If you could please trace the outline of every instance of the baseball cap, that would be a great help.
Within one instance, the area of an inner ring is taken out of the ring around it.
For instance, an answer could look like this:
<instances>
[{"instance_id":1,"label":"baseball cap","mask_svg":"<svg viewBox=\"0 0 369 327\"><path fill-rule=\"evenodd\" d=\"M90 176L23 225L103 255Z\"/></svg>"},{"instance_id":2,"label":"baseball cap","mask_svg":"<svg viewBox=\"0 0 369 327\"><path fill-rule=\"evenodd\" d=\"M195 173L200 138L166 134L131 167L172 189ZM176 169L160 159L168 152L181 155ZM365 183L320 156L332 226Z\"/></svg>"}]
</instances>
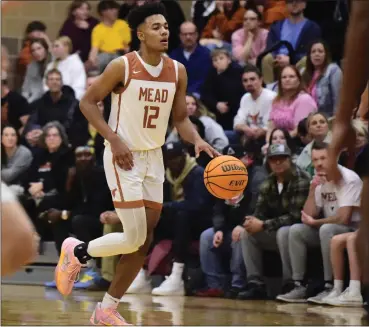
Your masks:
<instances>
[{"instance_id":1,"label":"baseball cap","mask_svg":"<svg viewBox=\"0 0 369 327\"><path fill-rule=\"evenodd\" d=\"M267 158L273 157L276 156L291 156L291 151L287 145L281 144L273 144L269 146L267 154Z\"/></svg>"},{"instance_id":2,"label":"baseball cap","mask_svg":"<svg viewBox=\"0 0 369 327\"><path fill-rule=\"evenodd\" d=\"M169 143L165 143L162 148L163 152L163 155L167 158L171 158L183 155L185 153L185 149L182 143L180 142L167 142Z\"/></svg>"},{"instance_id":3,"label":"baseball cap","mask_svg":"<svg viewBox=\"0 0 369 327\"><path fill-rule=\"evenodd\" d=\"M229 144L231 145L227 145L223 150L223 155L228 155L233 156L237 158L241 158L245 156L247 154L246 151L242 145L234 144Z\"/></svg>"}]
</instances>

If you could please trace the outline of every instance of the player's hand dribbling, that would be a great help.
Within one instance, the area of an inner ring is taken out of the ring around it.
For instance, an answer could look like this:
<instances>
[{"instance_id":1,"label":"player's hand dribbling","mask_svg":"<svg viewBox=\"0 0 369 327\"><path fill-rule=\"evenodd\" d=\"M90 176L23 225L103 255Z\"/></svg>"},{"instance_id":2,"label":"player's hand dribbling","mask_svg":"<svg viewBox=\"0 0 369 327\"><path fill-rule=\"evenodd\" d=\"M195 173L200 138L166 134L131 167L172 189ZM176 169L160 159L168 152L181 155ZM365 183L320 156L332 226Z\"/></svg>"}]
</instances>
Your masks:
<instances>
[{"instance_id":1,"label":"player's hand dribbling","mask_svg":"<svg viewBox=\"0 0 369 327\"><path fill-rule=\"evenodd\" d=\"M208 144L208 143L201 139L195 143L195 150L196 158L198 158L200 154L200 152L204 151L205 152L212 158L216 157L221 155L221 154Z\"/></svg>"},{"instance_id":2,"label":"player's hand dribbling","mask_svg":"<svg viewBox=\"0 0 369 327\"><path fill-rule=\"evenodd\" d=\"M134 165L133 161L133 157L132 153L125 143L117 136L117 137L113 139L110 143L111 145L111 149L113 156L113 161L117 163L119 167L125 170L131 170Z\"/></svg>"}]
</instances>

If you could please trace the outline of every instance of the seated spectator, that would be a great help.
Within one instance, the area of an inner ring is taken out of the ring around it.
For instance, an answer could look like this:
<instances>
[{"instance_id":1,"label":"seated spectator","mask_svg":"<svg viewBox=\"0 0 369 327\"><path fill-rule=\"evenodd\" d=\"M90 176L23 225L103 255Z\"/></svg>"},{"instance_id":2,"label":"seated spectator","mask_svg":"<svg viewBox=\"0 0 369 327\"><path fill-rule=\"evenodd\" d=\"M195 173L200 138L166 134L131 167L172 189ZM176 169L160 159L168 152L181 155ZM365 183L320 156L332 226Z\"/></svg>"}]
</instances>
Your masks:
<instances>
[{"instance_id":1,"label":"seated spectator","mask_svg":"<svg viewBox=\"0 0 369 327\"><path fill-rule=\"evenodd\" d=\"M308 117L305 118L299 122L297 129L297 133L296 146L296 154L299 155L301 154L306 145L308 145L312 140L307 127Z\"/></svg>"},{"instance_id":2,"label":"seated spectator","mask_svg":"<svg viewBox=\"0 0 369 327\"><path fill-rule=\"evenodd\" d=\"M234 118L234 130L243 134L244 141L257 141L260 147L265 143L266 134L268 125L269 117L273 101L277 93L262 87L263 82L261 72L254 66L245 66L242 78L242 82L246 92L241 99L239 108L237 114Z\"/></svg>"},{"instance_id":3,"label":"seated spectator","mask_svg":"<svg viewBox=\"0 0 369 327\"><path fill-rule=\"evenodd\" d=\"M318 112L308 116L306 124L307 126L308 132L312 140L303 150L297 159L296 165L310 174L309 175L313 177L315 173L311 155L313 145L315 141L319 141L329 143L331 139L331 134L329 130L329 124L327 116L323 113Z\"/></svg>"},{"instance_id":4,"label":"seated spectator","mask_svg":"<svg viewBox=\"0 0 369 327\"><path fill-rule=\"evenodd\" d=\"M319 112L323 112L329 117L333 116L337 107L339 99L339 94L341 86L342 72L340 68L337 64L332 62L327 44L322 41L315 41L310 47L307 54L306 67L302 75L302 79L307 88L309 94L313 97L317 104Z\"/></svg>"},{"instance_id":5,"label":"seated spectator","mask_svg":"<svg viewBox=\"0 0 369 327\"><path fill-rule=\"evenodd\" d=\"M46 73L45 79L48 90L42 97L31 104L32 114L27 127L37 126L42 127L49 122L54 121L60 122L67 131L69 129L73 121L75 110L77 107L78 103L74 96L74 92L67 86L63 86L63 81L61 72L56 69L52 69Z\"/></svg>"},{"instance_id":6,"label":"seated spectator","mask_svg":"<svg viewBox=\"0 0 369 327\"><path fill-rule=\"evenodd\" d=\"M32 154L29 149L22 145L20 145L20 137L18 131L14 127L9 125L2 126L1 145L1 180L8 185L22 184L22 179L27 170L30 166L32 161Z\"/></svg>"},{"instance_id":7,"label":"seated spectator","mask_svg":"<svg viewBox=\"0 0 369 327\"><path fill-rule=\"evenodd\" d=\"M269 28L274 22L280 21L288 17L289 13L287 9L286 2L285 0L257 0L256 3L260 3L257 7L263 15L264 16L264 20L263 20L265 28Z\"/></svg>"},{"instance_id":8,"label":"seated spectator","mask_svg":"<svg viewBox=\"0 0 369 327\"><path fill-rule=\"evenodd\" d=\"M198 96L200 95L200 89L211 67L211 58L209 49L198 44L198 33L195 25L191 22L184 22L180 28L180 35L181 45L172 51L169 55L172 59L176 60L185 66L188 76L188 81L187 92L194 93Z\"/></svg>"},{"instance_id":9,"label":"seated spectator","mask_svg":"<svg viewBox=\"0 0 369 327\"><path fill-rule=\"evenodd\" d=\"M245 230L241 235L241 242L244 261L247 271L247 281L248 285L246 290L238 294L238 298L243 299L267 299L266 287L263 279L262 254L262 250L266 250L279 251L282 262L284 287L287 288L292 277L289 260L288 239L289 226L290 226L300 221L301 211L308 194L310 180L308 176L291 162L291 151L286 145L280 144L275 144L268 148L267 160L272 172L260 186L258 199L253 216L246 216L244 223Z\"/></svg>"},{"instance_id":10,"label":"seated spectator","mask_svg":"<svg viewBox=\"0 0 369 327\"><path fill-rule=\"evenodd\" d=\"M65 208L67 191L69 191L71 182L74 174L74 158L68 143L68 138L62 125L58 122L50 122L44 126L42 135L40 139L40 143L42 150L35 155L34 159L25 179L24 185L25 191L23 202L25 209L34 222L37 231L43 240L49 235L45 232L49 229L50 224L47 218L48 210L53 208L62 210ZM59 253L63 240L56 239L56 247Z\"/></svg>"},{"instance_id":11,"label":"seated spectator","mask_svg":"<svg viewBox=\"0 0 369 327\"><path fill-rule=\"evenodd\" d=\"M298 70L301 70L305 66L306 56L308 52L308 47L312 42L321 37L321 31L319 26L314 22L304 17L304 11L306 7L306 0L287 0L287 8L290 15L289 17L283 20L275 22L270 28L267 41L267 50L281 41L288 41L294 49L294 54L293 58L290 58L287 50L284 46L271 54L266 55L262 61L262 71L265 83L269 84L275 80L274 69L280 69L290 64L296 64Z\"/></svg>"},{"instance_id":12,"label":"seated spectator","mask_svg":"<svg viewBox=\"0 0 369 327\"><path fill-rule=\"evenodd\" d=\"M333 270L334 282L332 291L324 299L324 303L335 306L347 306L354 307L352 306L362 307L363 303L363 298L361 294L361 275L360 268L357 256L356 245L356 240L357 232L350 232L334 236L331 241L331 261ZM349 258L350 280L349 285L343 292L344 286L344 249L347 248L348 260Z\"/></svg>"},{"instance_id":13,"label":"seated spectator","mask_svg":"<svg viewBox=\"0 0 369 327\"><path fill-rule=\"evenodd\" d=\"M356 134L356 139L355 148L353 153L346 151L342 153L339 159L339 163L345 167L350 169L354 171L358 174L360 178L363 178L367 170L367 162L365 158L367 158L369 151L369 147L368 143L369 141L368 128L366 124L362 121L358 119L354 119L352 123L354 129Z\"/></svg>"},{"instance_id":14,"label":"seated spectator","mask_svg":"<svg viewBox=\"0 0 369 327\"><path fill-rule=\"evenodd\" d=\"M87 78L84 66L78 54L71 54L72 49L72 45L71 41L69 37L64 36L59 38L54 42L53 47L53 54L54 58L53 61L48 64L46 69L46 73L52 69L56 69L60 72L62 76L63 84L68 86L72 88L75 94L75 97L79 100L81 99L85 91L86 87L86 82ZM44 82L44 90L45 92L49 90L45 77Z\"/></svg>"},{"instance_id":15,"label":"seated spectator","mask_svg":"<svg viewBox=\"0 0 369 327\"><path fill-rule=\"evenodd\" d=\"M23 96L16 92L9 89L9 87L6 73L2 73L1 78L1 125L11 125L17 130L20 135L22 135L24 128L27 123L31 110L29 105L27 101Z\"/></svg>"},{"instance_id":16,"label":"seated spectator","mask_svg":"<svg viewBox=\"0 0 369 327\"><path fill-rule=\"evenodd\" d=\"M214 49L211 54L213 65L203 85L203 88L201 94L201 99L207 108L211 111L216 114L217 121L223 128L226 131L233 129L233 120L239 107L240 100L244 92L242 84L242 79L243 69L237 64L232 62L229 52L224 49Z\"/></svg>"},{"instance_id":17,"label":"seated spectator","mask_svg":"<svg viewBox=\"0 0 369 327\"><path fill-rule=\"evenodd\" d=\"M278 82L278 94L273 102L269 120L269 131L275 128L283 128L289 131L290 135L293 137L297 137L297 127L299 122L313 112L317 111L317 107L315 101L309 94L304 91L301 76L296 67L289 65L282 69Z\"/></svg>"},{"instance_id":18,"label":"seated spectator","mask_svg":"<svg viewBox=\"0 0 369 327\"><path fill-rule=\"evenodd\" d=\"M51 50L51 42L49 38L46 33L47 27L43 22L39 21L31 21L27 26L25 30L22 48L19 55L17 59L17 63L16 74L20 80L19 82L22 86L24 76L26 72L27 67L32 61L32 54L30 44L33 39L44 39L48 46Z\"/></svg>"},{"instance_id":19,"label":"seated spectator","mask_svg":"<svg viewBox=\"0 0 369 327\"><path fill-rule=\"evenodd\" d=\"M244 287L246 282L245 269L241 251L240 236L244 229L242 225L244 220L245 215L251 215L255 208L258 192L260 185L267 177L267 173L261 165L260 155L247 151L240 145L228 145L223 152L224 155L231 155L241 160L247 168L249 179L247 186L243 193L236 197L229 200L217 200L213 213L213 226L202 233L200 239L200 254L201 268L205 275L206 289L195 294L198 296L206 296L215 297L222 296L226 290L225 296L231 298L235 298ZM230 288L227 284L226 279L228 274L224 267L224 263L230 258L230 270L232 277Z\"/></svg>"},{"instance_id":20,"label":"seated spectator","mask_svg":"<svg viewBox=\"0 0 369 327\"><path fill-rule=\"evenodd\" d=\"M191 241L198 240L202 232L211 226L211 219L213 202L213 198L206 189L203 180L204 169L196 164L195 159L186 154L181 143L166 143L163 149L164 161L166 165L166 178L170 185L172 198L170 201L164 201L161 217L155 231L155 241L166 239L173 240L173 249L174 261L172 271L169 277L158 287L152 290L152 295L184 295L185 292L182 277L185 265L188 259L189 247ZM132 293L137 293L143 287L147 287L149 282L143 270L136 278L129 288L127 292Z\"/></svg>"},{"instance_id":21,"label":"seated spectator","mask_svg":"<svg viewBox=\"0 0 369 327\"><path fill-rule=\"evenodd\" d=\"M256 9L250 9L245 12L243 28L236 30L232 35L232 51L233 57L237 60L240 65L251 64L255 65L257 57L265 50L267 37L269 32L265 29L261 28L262 22L262 16L260 12Z\"/></svg>"},{"instance_id":22,"label":"seated spectator","mask_svg":"<svg viewBox=\"0 0 369 327\"><path fill-rule=\"evenodd\" d=\"M92 65L98 68L100 73L105 69L109 62L123 54L129 49L129 45L131 41L131 32L127 22L118 18L119 4L114 0L103 0L99 2L97 10L101 18L101 22L93 28L91 43L92 47L88 59Z\"/></svg>"},{"instance_id":23,"label":"seated spectator","mask_svg":"<svg viewBox=\"0 0 369 327\"><path fill-rule=\"evenodd\" d=\"M71 53L77 53L80 57L83 63L86 63L91 49L91 37L93 28L100 22L95 18L90 16L91 6L89 2L85 0L73 0L69 7L68 17L62 26L59 32L59 36L66 36L70 38L72 45Z\"/></svg>"},{"instance_id":24,"label":"seated spectator","mask_svg":"<svg viewBox=\"0 0 369 327\"><path fill-rule=\"evenodd\" d=\"M284 129L276 128L270 133L269 139L268 139L266 144L262 147L262 152L267 158L267 153L269 146L273 145L274 144L279 144L286 145L289 149L291 152L291 160L293 164L296 164L297 157L296 154L295 143L288 132ZM268 164L267 165L267 169L270 170Z\"/></svg>"},{"instance_id":25,"label":"seated spectator","mask_svg":"<svg viewBox=\"0 0 369 327\"><path fill-rule=\"evenodd\" d=\"M216 1L208 0L193 0L192 3L191 14L192 20L196 26L199 34L201 35L204 28L207 24L209 20L214 13L216 9Z\"/></svg>"},{"instance_id":26,"label":"seated spectator","mask_svg":"<svg viewBox=\"0 0 369 327\"><path fill-rule=\"evenodd\" d=\"M30 43L31 53L33 59L27 67L26 73L22 87L22 94L27 100L30 103L40 98L44 93L43 81L45 72L47 66L51 60L51 56L49 52L49 46L47 42L43 39L33 39Z\"/></svg>"},{"instance_id":27,"label":"seated spectator","mask_svg":"<svg viewBox=\"0 0 369 327\"><path fill-rule=\"evenodd\" d=\"M202 32L200 44L208 46L211 48L218 46L225 47L231 51L231 45L230 45L232 33L238 29L242 27L245 10L243 7L241 7L238 0L233 1L231 0L226 0L222 1L216 1L216 9L208 21L205 27Z\"/></svg>"},{"instance_id":28,"label":"seated spectator","mask_svg":"<svg viewBox=\"0 0 369 327\"><path fill-rule=\"evenodd\" d=\"M207 115L208 114L207 110L199 100L195 96L191 94L186 94L186 100L187 112L189 116L195 116L203 123L204 127L204 139L218 151L222 152L223 150L229 143L223 129L214 119ZM180 140L177 130L173 129L167 138L166 142L176 142Z\"/></svg>"},{"instance_id":29,"label":"seated spectator","mask_svg":"<svg viewBox=\"0 0 369 327\"><path fill-rule=\"evenodd\" d=\"M323 142L315 141L312 148L312 159L316 174L310 186L309 194L301 214L301 223L291 226L289 232L289 253L295 287L290 291L277 297L278 300L288 302L306 302L307 288L304 280L306 269L306 256L308 247L320 247L322 252L324 271L324 283L323 290L316 295L307 299L310 303L324 304L324 299L332 290L332 268L330 254L330 250L331 240L333 236L353 231L357 228L360 219L359 210L362 186L362 182L357 174L350 170L341 166L337 166L342 175L342 181L338 186L332 181L327 180L328 144ZM319 218L321 210L325 218Z\"/></svg>"}]
</instances>

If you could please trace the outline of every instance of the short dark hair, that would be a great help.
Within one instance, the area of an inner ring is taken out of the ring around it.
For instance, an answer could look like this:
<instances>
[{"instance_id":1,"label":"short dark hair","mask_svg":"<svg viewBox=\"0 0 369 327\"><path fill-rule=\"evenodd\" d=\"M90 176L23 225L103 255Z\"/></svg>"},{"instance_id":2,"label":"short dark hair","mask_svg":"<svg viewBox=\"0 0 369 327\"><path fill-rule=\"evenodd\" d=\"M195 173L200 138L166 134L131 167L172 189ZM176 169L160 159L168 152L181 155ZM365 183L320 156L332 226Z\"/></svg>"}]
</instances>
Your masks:
<instances>
[{"instance_id":1,"label":"short dark hair","mask_svg":"<svg viewBox=\"0 0 369 327\"><path fill-rule=\"evenodd\" d=\"M62 79L62 75L61 73L58 69L54 68L50 70L46 73L46 79L50 76L48 75L54 74L58 74Z\"/></svg>"},{"instance_id":2,"label":"short dark hair","mask_svg":"<svg viewBox=\"0 0 369 327\"><path fill-rule=\"evenodd\" d=\"M112 0L104 0L100 1L97 7L98 14L101 15L103 11L110 9L119 9L120 7L118 3L116 1Z\"/></svg>"},{"instance_id":3,"label":"short dark hair","mask_svg":"<svg viewBox=\"0 0 369 327\"><path fill-rule=\"evenodd\" d=\"M298 135L301 136L305 137L308 133L307 123L308 119L306 116L304 119L303 119L298 123L297 130Z\"/></svg>"},{"instance_id":4,"label":"short dark hair","mask_svg":"<svg viewBox=\"0 0 369 327\"><path fill-rule=\"evenodd\" d=\"M254 73L258 75L260 79L262 76L261 71L255 66L251 64L247 64L244 68L243 74L248 73Z\"/></svg>"},{"instance_id":5,"label":"short dark hair","mask_svg":"<svg viewBox=\"0 0 369 327\"><path fill-rule=\"evenodd\" d=\"M147 3L143 5L136 7L130 11L127 17L127 20L129 25L131 29L136 30L140 24L141 25L146 19L146 18L154 15L162 15L166 18L166 11L165 6L161 3Z\"/></svg>"},{"instance_id":6,"label":"short dark hair","mask_svg":"<svg viewBox=\"0 0 369 327\"><path fill-rule=\"evenodd\" d=\"M328 149L329 144L323 141L314 141L312 145L312 150L321 150Z\"/></svg>"},{"instance_id":7,"label":"short dark hair","mask_svg":"<svg viewBox=\"0 0 369 327\"><path fill-rule=\"evenodd\" d=\"M39 21L31 21L27 26L25 32L25 34L27 34L31 33L35 31L39 31L46 32L46 26L43 22Z\"/></svg>"}]
</instances>

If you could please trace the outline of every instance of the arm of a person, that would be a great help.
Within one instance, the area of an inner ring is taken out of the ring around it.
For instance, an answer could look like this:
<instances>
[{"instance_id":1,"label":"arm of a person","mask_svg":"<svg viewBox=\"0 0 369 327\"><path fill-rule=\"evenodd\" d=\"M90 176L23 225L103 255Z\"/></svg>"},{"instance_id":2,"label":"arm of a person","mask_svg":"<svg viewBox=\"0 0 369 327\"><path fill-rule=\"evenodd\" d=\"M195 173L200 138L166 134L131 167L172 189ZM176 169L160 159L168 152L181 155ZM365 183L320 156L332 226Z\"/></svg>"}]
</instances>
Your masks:
<instances>
[{"instance_id":1,"label":"arm of a person","mask_svg":"<svg viewBox=\"0 0 369 327\"><path fill-rule=\"evenodd\" d=\"M173 123L178 132L182 139L192 144L193 144L202 139L198 133L191 122L188 117L185 98L186 97L187 83L187 74L185 69L182 64L178 63L178 86L174 97L172 113L173 115Z\"/></svg>"},{"instance_id":2,"label":"arm of a person","mask_svg":"<svg viewBox=\"0 0 369 327\"><path fill-rule=\"evenodd\" d=\"M322 200L321 190L321 186L319 185L316 187L310 186L310 188L308 196L304 205L303 210L306 214L314 218L317 218L323 205Z\"/></svg>"},{"instance_id":3,"label":"arm of a person","mask_svg":"<svg viewBox=\"0 0 369 327\"><path fill-rule=\"evenodd\" d=\"M213 226L214 232L220 231L224 231L225 224L225 220L224 211L226 205L224 200L217 200L217 201L214 207L213 220Z\"/></svg>"},{"instance_id":4,"label":"arm of a person","mask_svg":"<svg viewBox=\"0 0 369 327\"><path fill-rule=\"evenodd\" d=\"M239 31L235 31L232 35L231 39L232 43L232 53L235 59L239 61L243 61L245 57L244 57L243 53L244 45L241 37Z\"/></svg>"},{"instance_id":5,"label":"arm of a person","mask_svg":"<svg viewBox=\"0 0 369 327\"><path fill-rule=\"evenodd\" d=\"M240 105L240 106L235 117L234 118L234 130L242 132L246 132L245 131L248 127L246 123L247 115L247 110L245 102L245 96L247 95L245 95L241 98Z\"/></svg>"},{"instance_id":6,"label":"arm of a person","mask_svg":"<svg viewBox=\"0 0 369 327\"><path fill-rule=\"evenodd\" d=\"M94 60L97 56L99 51L101 40L101 38L99 30L98 25L94 27L91 34L91 49L89 55L89 59L94 58Z\"/></svg>"},{"instance_id":7,"label":"arm of a person","mask_svg":"<svg viewBox=\"0 0 369 327\"><path fill-rule=\"evenodd\" d=\"M72 70L73 78L72 78L70 86L72 87L75 92L76 97L79 101L81 99L86 89L87 79L86 71L84 67L83 63L78 57Z\"/></svg>"},{"instance_id":8,"label":"arm of a person","mask_svg":"<svg viewBox=\"0 0 369 327\"><path fill-rule=\"evenodd\" d=\"M253 216L261 220L266 216L266 210L268 207L268 193L270 189L270 185L269 180L265 180L260 186L260 188L256 203L255 210Z\"/></svg>"},{"instance_id":9,"label":"arm of a person","mask_svg":"<svg viewBox=\"0 0 369 327\"><path fill-rule=\"evenodd\" d=\"M128 24L124 21L123 20L124 25L122 29L123 39L123 43L124 49L128 49L131 42L131 31Z\"/></svg>"},{"instance_id":10,"label":"arm of a person","mask_svg":"<svg viewBox=\"0 0 369 327\"><path fill-rule=\"evenodd\" d=\"M30 166L32 162L32 155L30 151L28 149L24 148L24 154L16 158L16 159L11 167L2 169L1 172L1 176L3 181L9 184L13 181L21 174L27 170Z\"/></svg>"},{"instance_id":11,"label":"arm of a person","mask_svg":"<svg viewBox=\"0 0 369 327\"><path fill-rule=\"evenodd\" d=\"M324 224L342 224L346 225L349 224L353 211L354 207L348 206L344 207L340 207L337 211L335 215L325 218L315 220L315 225L316 227L320 226Z\"/></svg>"},{"instance_id":12,"label":"arm of a person","mask_svg":"<svg viewBox=\"0 0 369 327\"><path fill-rule=\"evenodd\" d=\"M108 142L117 138L117 136L107 123L98 108L97 103L101 101L118 85L123 82L125 71L125 66L123 58L121 57L110 62L104 71L86 91L80 102L80 108L85 117Z\"/></svg>"}]
</instances>

